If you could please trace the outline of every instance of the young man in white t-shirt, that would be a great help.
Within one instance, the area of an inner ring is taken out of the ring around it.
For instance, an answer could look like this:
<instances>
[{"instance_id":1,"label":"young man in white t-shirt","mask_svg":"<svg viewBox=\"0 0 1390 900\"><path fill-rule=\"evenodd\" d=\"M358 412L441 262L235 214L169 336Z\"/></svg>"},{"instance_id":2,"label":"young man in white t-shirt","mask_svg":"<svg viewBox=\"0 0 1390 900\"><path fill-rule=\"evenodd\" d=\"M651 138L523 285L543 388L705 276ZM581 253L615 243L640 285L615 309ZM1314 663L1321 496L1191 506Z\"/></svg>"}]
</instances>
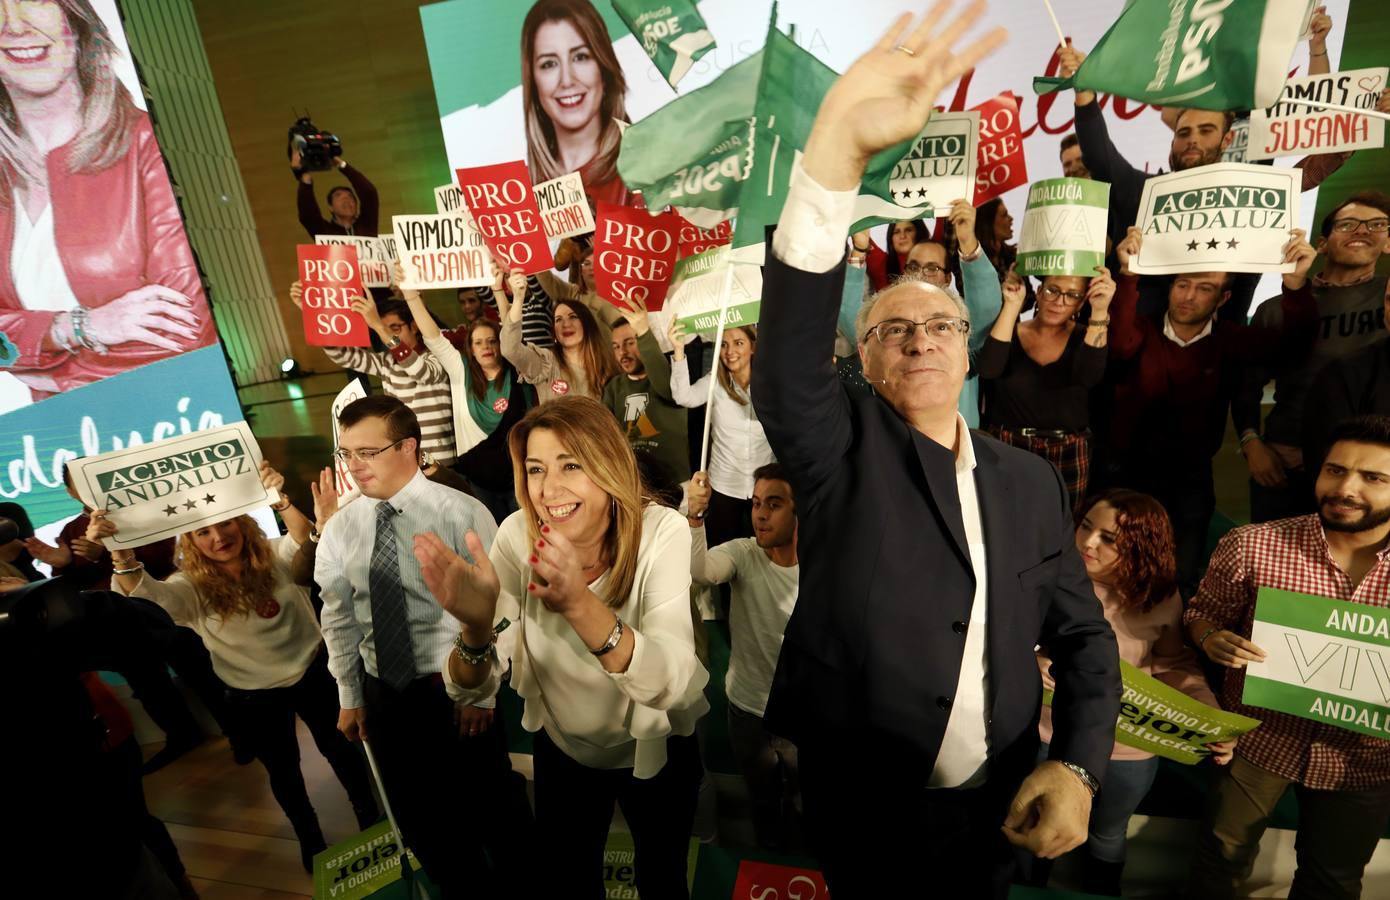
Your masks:
<instances>
[{"instance_id":1,"label":"young man in white t-shirt","mask_svg":"<svg viewBox=\"0 0 1390 900\"><path fill-rule=\"evenodd\" d=\"M757 845L768 850L795 849L795 818L800 806L795 745L764 730L763 717L786 627L798 593L797 521L793 493L780 464L772 463L756 469L751 511L755 537L736 539L707 550L703 521L711 491L706 473L696 473L689 489L689 519L692 530L692 578L698 584L731 584L732 598L730 608L731 655L725 683L731 743L751 797Z\"/></svg>"}]
</instances>

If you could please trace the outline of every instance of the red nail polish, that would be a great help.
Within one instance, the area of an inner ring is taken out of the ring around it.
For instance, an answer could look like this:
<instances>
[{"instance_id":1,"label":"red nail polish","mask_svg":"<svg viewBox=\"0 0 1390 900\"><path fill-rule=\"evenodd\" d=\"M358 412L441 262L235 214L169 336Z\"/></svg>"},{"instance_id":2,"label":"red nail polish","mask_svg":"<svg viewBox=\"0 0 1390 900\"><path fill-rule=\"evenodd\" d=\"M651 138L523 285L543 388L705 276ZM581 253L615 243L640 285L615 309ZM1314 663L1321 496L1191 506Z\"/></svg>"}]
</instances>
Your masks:
<instances>
[{"instance_id":1,"label":"red nail polish","mask_svg":"<svg viewBox=\"0 0 1390 900\"><path fill-rule=\"evenodd\" d=\"M528 583L528 592L534 593L536 589L536 585L533 583Z\"/></svg>"},{"instance_id":2,"label":"red nail polish","mask_svg":"<svg viewBox=\"0 0 1390 900\"><path fill-rule=\"evenodd\" d=\"M540 539L537 543L537 548L543 548L545 545L545 541Z\"/></svg>"},{"instance_id":3,"label":"red nail polish","mask_svg":"<svg viewBox=\"0 0 1390 900\"><path fill-rule=\"evenodd\" d=\"M529 557L529 563L533 565L538 563L538 557L534 555Z\"/></svg>"},{"instance_id":4,"label":"red nail polish","mask_svg":"<svg viewBox=\"0 0 1390 900\"><path fill-rule=\"evenodd\" d=\"M548 525L544 525L541 530L543 534L547 534L551 531L550 530Z\"/></svg>"}]
</instances>

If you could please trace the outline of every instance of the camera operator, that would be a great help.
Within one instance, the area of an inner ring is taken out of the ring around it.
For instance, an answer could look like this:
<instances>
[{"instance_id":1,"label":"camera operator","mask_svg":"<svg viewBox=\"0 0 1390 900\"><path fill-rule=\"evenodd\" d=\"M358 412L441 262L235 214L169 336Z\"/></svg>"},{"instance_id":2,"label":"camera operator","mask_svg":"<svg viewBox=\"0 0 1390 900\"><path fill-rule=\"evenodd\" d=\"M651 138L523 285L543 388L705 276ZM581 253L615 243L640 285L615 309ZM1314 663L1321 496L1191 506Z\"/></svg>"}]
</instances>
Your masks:
<instances>
[{"instance_id":1,"label":"camera operator","mask_svg":"<svg viewBox=\"0 0 1390 900\"><path fill-rule=\"evenodd\" d=\"M336 186L329 191L327 201L331 219L324 219L313 190L313 173L303 170L301 152L296 146L290 153L291 168L299 182L297 196L299 220L311 237L321 234L377 236L379 204L377 189L363 174L348 164L339 156L333 156L332 165L346 177L352 187Z\"/></svg>"}]
</instances>

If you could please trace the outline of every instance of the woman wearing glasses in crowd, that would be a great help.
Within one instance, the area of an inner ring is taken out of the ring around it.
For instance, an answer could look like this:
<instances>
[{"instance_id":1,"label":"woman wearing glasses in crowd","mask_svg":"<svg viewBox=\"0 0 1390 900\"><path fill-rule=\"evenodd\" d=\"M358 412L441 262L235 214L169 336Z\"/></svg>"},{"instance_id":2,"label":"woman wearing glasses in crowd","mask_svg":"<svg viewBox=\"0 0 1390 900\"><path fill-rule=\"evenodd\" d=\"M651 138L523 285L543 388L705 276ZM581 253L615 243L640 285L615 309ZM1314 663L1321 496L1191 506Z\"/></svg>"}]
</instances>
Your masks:
<instances>
[{"instance_id":1,"label":"woman wearing glasses in crowd","mask_svg":"<svg viewBox=\"0 0 1390 900\"><path fill-rule=\"evenodd\" d=\"M694 408L704 405L708 397L712 396L708 477L712 491L705 523L711 546L741 537L752 537L753 472L775 459L751 401L751 366L757 343L756 326L727 327L722 336L719 358L714 369L692 385L685 359L685 347L691 338L673 316L668 332L673 348L671 375L672 397L683 407ZM711 396L710 381L713 377L718 383Z\"/></svg>"},{"instance_id":2,"label":"woman wearing glasses in crowd","mask_svg":"<svg viewBox=\"0 0 1390 900\"><path fill-rule=\"evenodd\" d=\"M597 320L584 304L576 300L555 303L553 307L553 349L523 342L522 327L522 304L508 299L502 291L494 292L502 324L501 354L514 366L524 382L535 386L540 404L569 395L601 398L604 386L617 372L616 363L608 347L601 344ZM541 290L534 276L527 280L529 291Z\"/></svg>"},{"instance_id":3,"label":"woman wearing glasses in crowd","mask_svg":"<svg viewBox=\"0 0 1390 900\"><path fill-rule=\"evenodd\" d=\"M1089 392L1104 376L1107 356L1108 311L1116 286L1106 269L1098 267L1096 277L1046 276L1042 282L1033 319L1019 323L1026 295L1023 280L1013 275L1003 285L1003 306L976 360L976 370L984 384L985 402L983 419L986 429L1000 440L1048 459L1063 475L1074 510L1086 494L1090 466ZM1085 325L1078 326L1078 313L1088 302L1090 313Z\"/></svg>"},{"instance_id":4,"label":"woman wearing glasses in crowd","mask_svg":"<svg viewBox=\"0 0 1390 900\"><path fill-rule=\"evenodd\" d=\"M678 512L650 501L631 449L612 413L593 399L566 396L531 410L508 437L523 509L503 522L488 553L471 532L466 541L478 564L469 564L432 534L417 536L415 550L426 583L442 607L463 625L457 643L442 664L446 685L455 701L491 695L510 662L511 684L524 701L523 727L535 734L535 823L539 840L537 873L547 897L602 897L604 850L615 800L622 809L636 847L636 887L644 897L685 898L688 848L702 770L694 730L708 706L702 692L709 675L697 659L689 600L690 529Z\"/></svg>"},{"instance_id":5,"label":"woman wearing glasses in crowd","mask_svg":"<svg viewBox=\"0 0 1390 900\"><path fill-rule=\"evenodd\" d=\"M1086 504L1075 532L1075 543L1117 642L1120 659L1202 703L1219 708L1219 703L1205 680L1195 654L1184 641L1181 628L1182 601L1177 589L1173 531L1163 507L1149 495L1123 489L1106 491ZM1082 890L1090 895L1119 896L1128 821L1154 781L1159 761L1151 753L1115 742L1099 793L1094 797L1088 829ZM1041 708L1039 760L1046 759L1053 733L1052 709L1045 705ZM1235 740L1208 745L1214 762L1223 766L1231 761ZM1047 647L1038 651L1038 661L1045 689L1054 689ZM1044 887L1050 865L1035 863L1034 883Z\"/></svg>"},{"instance_id":6,"label":"woman wearing glasses in crowd","mask_svg":"<svg viewBox=\"0 0 1390 900\"><path fill-rule=\"evenodd\" d=\"M327 847L301 772L295 717L303 719L314 741L347 792L360 828L368 827L380 818L364 760L338 730L338 688L328 668L318 620L306 589L295 584L289 566L300 545L311 539L312 524L285 498L275 507L289 533L269 540L249 515L239 516L180 535L177 548L177 571L164 582L148 577L132 550L113 550L112 590L124 595L141 597L162 606L178 624L192 628L204 641L217 674L228 686L228 701L243 740L268 771L272 792L296 831L306 872L311 870L313 856ZM96 542L117 533L105 510L93 511L86 538ZM260 476L267 488L283 488L284 478L263 462Z\"/></svg>"},{"instance_id":7,"label":"woman wearing glasses in crowd","mask_svg":"<svg viewBox=\"0 0 1390 900\"><path fill-rule=\"evenodd\" d=\"M483 318L473 322L466 332L466 357L447 339L433 321L418 290L401 289L418 325L424 344L448 373L453 405L454 432L457 456L452 467L467 479L471 493L484 503L498 523L517 508L511 463L506 444L508 432L535 403L533 388L523 382L515 367L501 354L499 325ZM513 291L526 293L526 275L511 275Z\"/></svg>"}]
</instances>

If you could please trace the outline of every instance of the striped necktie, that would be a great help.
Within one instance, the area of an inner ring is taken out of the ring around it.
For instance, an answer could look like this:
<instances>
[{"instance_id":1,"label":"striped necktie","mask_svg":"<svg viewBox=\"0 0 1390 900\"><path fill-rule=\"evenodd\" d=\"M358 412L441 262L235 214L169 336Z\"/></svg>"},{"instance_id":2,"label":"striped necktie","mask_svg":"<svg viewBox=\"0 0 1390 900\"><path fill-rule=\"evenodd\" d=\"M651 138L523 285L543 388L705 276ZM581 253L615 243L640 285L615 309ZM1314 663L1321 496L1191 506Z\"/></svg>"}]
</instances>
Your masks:
<instances>
[{"instance_id":1,"label":"striped necktie","mask_svg":"<svg viewBox=\"0 0 1390 900\"><path fill-rule=\"evenodd\" d=\"M397 512L389 502L380 502L376 509L376 536L369 569L369 591L378 676L398 691L407 687L416 677L415 661L405 603L405 594L401 580L396 538L392 521Z\"/></svg>"}]
</instances>

